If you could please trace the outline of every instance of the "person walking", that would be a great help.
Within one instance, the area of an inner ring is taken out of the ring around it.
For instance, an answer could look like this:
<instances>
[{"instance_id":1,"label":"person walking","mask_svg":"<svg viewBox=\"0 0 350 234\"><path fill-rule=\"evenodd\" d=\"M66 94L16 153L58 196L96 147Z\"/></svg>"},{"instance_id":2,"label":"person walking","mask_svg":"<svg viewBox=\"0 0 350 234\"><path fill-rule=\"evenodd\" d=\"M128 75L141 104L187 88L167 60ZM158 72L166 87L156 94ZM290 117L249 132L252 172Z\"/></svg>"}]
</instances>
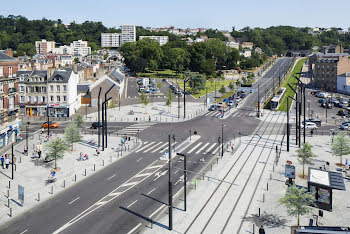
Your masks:
<instances>
[{"instance_id":1,"label":"person walking","mask_svg":"<svg viewBox=\"0 0 350 234\"><path fill-rule=\"evenodd\" d=\"M232 144L231 146L232 154L234 151L234 144Z\"/></svg>"},{"instance_id":2,"label":"person walking","mask_svg":"<svg viewBox=\"0 0 350 234\"><path fill-rule=\"evenodd\" d=\"M26 146L24 146L24 153L26 156L28 151Z\"/></svg>"},{"instance_id":3,"label":"person walking","mask_svg":"<svg viewBox=\"0 0 350 234\"><path fill-rule=\"evenodd\" d=\"M263 226L260 226L259 230L259 234L265 234L265 230L264 230Z\"/></svg>"},{"instance_id":4,"label":"person walking","mask_svg":"<svg viewBox=\"0 0 350 234\"><path fill-rule=\"evenodd\" d=\"M38 153L38 157L40 160L41 156L41 150L39 148Z\"/></svg>"},{"instance_id":5,"label":"person walking","mask_svg":"<svg viewBox=\"0 0 350 234\"><path fill-rule=\"evenodd\" d=\"M101 154L100 153L100 151L98 147L96 150L97 155Z\"/></svg>"},{"instance_id":6,"label":"person walking","mask_svg":"<svg viewBox=\"0 0 350 234\"><path fill-rule=\"evenodd\" d=\"M5 159L3 155L0 160L1 160L1 166L4 170L4 163Z\"/></svg>"},{"instance_id":7,"label":"person walking","mask_svg":"<svg viewBox=\"0 0 350 234\"><path fill-rule=\"evenodd\" d=\"M45 133L44 132L44 126L41 130L41 134Z\"/></svg>"},{"instance_id":8,"label":"person walking","mask_svg":"<svg viewBox=\"0 0 350 234\"><path fill-rule=\"evenodd\" d=\"M7 155L5 158L5 161L6 169L8 169L10 163L10 159Z\"/></svg>"}]
</instances>

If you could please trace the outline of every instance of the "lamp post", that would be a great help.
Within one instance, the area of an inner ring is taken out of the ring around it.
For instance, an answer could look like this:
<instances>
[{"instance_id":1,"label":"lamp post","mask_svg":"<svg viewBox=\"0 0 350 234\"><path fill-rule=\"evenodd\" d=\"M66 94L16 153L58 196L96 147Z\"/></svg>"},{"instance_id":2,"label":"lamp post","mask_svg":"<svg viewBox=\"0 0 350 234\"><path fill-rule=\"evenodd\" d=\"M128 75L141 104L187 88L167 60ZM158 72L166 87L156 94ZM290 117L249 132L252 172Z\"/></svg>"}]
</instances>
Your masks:
<instances>
[{"instance_id":1,"label":"lamp post","mask_svg":"<svg viewBox=\"0 0 350 234\"><path fill-rule=\"evenodd\" d=\"M47 135L48 133L48 139L50 135L50 120L49 115L50 115L49 111L50 113L49 108L49 103L47 106L47 114L48 122L47 120L48 127L48 131Z\"/></svg>"},{"instance_id":2,"label":"lamp post","mask_svg":"<svg viewBox=\"0 0 350 234\"><path fill-rule=\"evenodd\" d=\"M300 98L301 100L300 105L299 122L301 121L301 112L302 108L301 104L303 104L303 113L304 125L305 125L306 121L306 94L305 85L299 78L294 75L293 76L299 83L301 90L301 94ZM306 130L305 126L304 127L303 132L303 141L305 144L306 140ZM326 116L327 114L328 98L327 100L326 98ZM299 129L299 138L300 136L300 130L302 129ZM302 73L295 73L300 75ZM299 148L300 146L300 139L299 141ZM327 121L327 115L326 117L326 123ZM304 98L304 102L303 100Z\"/></svg>"},{"instance_id":3,"label":"lamp post","mask_svg":"<svg viewBox=\"0 0 350 234\"><path fill-rule=\"evenodd\" d=\"M178 120L180 117L180 93L178 92ZM179 91L179 83L178 85L178 89ZM185 95L185 94L184 93L184 95Z\"/></svg>"},{"instance_id":4,"label":"lamp post","mask_svg":"<svg viewBox=\"0 0 350 234\"><path fill-rule=\"evenodd\" d=\"M289 117L290 119L289 114L290 116L289 111L289 99L292 99L296 101L297 100L289 96L287 98L287 152L289 152L290 138L290 130Z\"/></svg>"},{"instance_id":5,"label":"lamp post","mask_svg":"<svg viewBox=\"0 0 350 234\"><path fill-rule=\"evenodd\" d=\"M30 123L28 120L26 128L26 155L27 157L29 153L28 152L28 139L29 127Z\"/></svg>"},{"instance_id":6,"label":"lamp post","mask_svg":"<svg viewBox=\"0 0 350 234\"><path fill-rule=\"evenodd\" d=\"M115 85L114 83L108 90L105 94L105 99L104 103L105 107L104 109L105 113L103 114L105 114L104 123L105 139L105 148L107 148L107 105L108 101L112 98L107 99L107 95Z\"/></svg>"},{"instance_id":7,"label":"lamp post","mask_svg":"<svg viewBox=\"0 0 350 234\"><path fill-rule=\"evenodd\" d=\"M171 134L169 134L168 137L169 144L168 149L169 160L168 169L169 180L168 185L168 197L169 211L168 209L169 217L169 225L168 229L171 230L173 229L173 213L172 192L172 175L171 171L172 167L171 148Z\"/></svg>"},{"instance_id":8,"label":"lamp post","mask_svg":"<svg viewBox=\"0 0 350 234\"><path fill-rule=\"evenodd\" d=\"M219 156L221 154L220 151L221 137L218 137L219 151Z\"/></svg>"},{"instance_id":9,"label":"lamp post","mask_svg":"<svg viewBox=\"0 0 350 234\"><path fill-rule=\"evenodd\" d=\"M186 187L187 183L187 157L186 155L181 153L177 153L177 155L182 156L184 159L184 182L183 186L184 190L184 211L188 210L187 209L187 185Z\"/></svg>"},{"instance_id":10,"label":"lamp post","mask_svg":"<svg viewBox=\"0 0 350 234\"><path fill-rule=\"evenodd\" d=\"M206 88L206 101L205 99L206 109L208 106L208 101L207 94L208 96L207 88L206 86L205 90Z\"/></svg>"},{"instance_id":11,"label":"lamp post","mask_svg":"<svg viewBox=\"0 0 350 234\"><path fill-rule=\"evenodd\" d=\"M185 95L186 91L186 82L190 80L190 76L189 78L187 74L184 78L184 120L186 117L186 93ZM186 77L187 75L187 79Z\"/></svg>"},{"instance_id":12,"label":"lamp post","mask_svg":"<svg viewBox=\"0 0 350 234\"><path fill-rule=\"evenodd\" d=\"M296 145L298 145L298 127L300 128L300 122L298 126L298 96L298 95L295 89L289 84L288 85L291 89L296 95L296 100L295 98L296 102Z\"/></svg>"},{"instance_id":13,"label":"lamp post","mask_svg":"<svg viewBox=\"0 0 350 234\"><path fill-rule=\"evenodd\" d=\"M221 159L223 157L224 151L224 134L223 130L225 125L222 123L222 130L221 139L222 137L221 146Z\"/></svg>"},{"instance_id":14,"label":"lamp post","mask_svg":"<svg viewBox=\"0 0 350 234\"><path fill-rule=\"evenodd\" d=\"M100 101L101 87L99 88L98 99L98 150L100 147L100 138L101 130L100 115L100 105L101 105Z\"/></svg>"}]
</instances>

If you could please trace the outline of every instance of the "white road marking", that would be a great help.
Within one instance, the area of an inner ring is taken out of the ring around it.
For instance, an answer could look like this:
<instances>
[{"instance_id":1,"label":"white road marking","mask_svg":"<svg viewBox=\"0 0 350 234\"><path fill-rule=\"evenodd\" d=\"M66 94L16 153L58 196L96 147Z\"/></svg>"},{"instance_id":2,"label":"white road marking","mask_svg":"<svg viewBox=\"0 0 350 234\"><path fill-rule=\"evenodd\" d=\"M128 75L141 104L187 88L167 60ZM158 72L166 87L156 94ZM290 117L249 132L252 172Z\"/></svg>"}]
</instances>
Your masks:
<instances>
[{"instance_id":1,"label":"white road marking","mask_svg":"<svg viewBox=\"0 0 350 234\"><path fill-rule=\"evenodd\" d=\"M140 174L135 176L135 178L148 176L154 173L143 173L145 174Z\"/></svg>"},{"instance_id":2,"label":"white road marking","mask_svg":"<svg viewBox=\"0 0 350 234\"><path fill-rule=\"evenodd\" d=\"M163 204L148 217L151 218L158 212L160 212L158 211L165 207L165 204Z\"/></svg>"},{"instance_id":3,"label":"white road marking","mask_svg":"<svg viewBox=\"0 0 350 234\"><path fill-rule=\"evenodd\" d=\"M138 183L139 182L133 182L129 183L126 183L120 186L121 187L125 187L132 186Z\"/></svg>"},{"instance_id":4,"label":"white road marking","mask_svg":"<svg viewBox=\"0 0 350 234\"><path fill-rule=\"evenodd\" d=\"M145 150L144 153L145 153L151 150L152 149L153 149L163 143L161 142L158 143Z\"/></svg>"},{"instance_id":5,"label":"white road marking","mask_svg":"<svg viewBox=\"0 0 350 234\"><path fill-rule=\"evenodd\" d=\"M214 148L217 143L212 143L214 144L210 146L204 153L205 154L209 153L212 148Z\"/></svg>"},{"instance_id":6,"label":"white road marking","mask_svg":"<svg viewBox=\"0 0 350 234\"><path fill-rule=\"evenodd\" d=\"M154 152L158 151L164 147L169 143L167 142L163 144L158 147L151 152L152 153L156 153Z\"/></svg>"},{"instance_id":7,"label":"white road marking","mask_svg":"<svg viewBox=\"0 0 350 234\"><path fill-rule=\"evenodd\" d=\"M152 166L145 169L151 169L163 167L163 165L158 165L156 166Z\"/></svg>"},{"instance_id":8,"label":"white road marking","mask_svg":"<svg viewBox=\"0 0 350 234\"><path fill-rule=\"evenodd\" d=\"M78 197L67 204L69 204L69 205L73 203L79 199L81 198L79 197Z\"/></svg>"},{"instance_id":9,"label":"white road marking","mask_svg":"<svg viewBox=\"0 0 350 234\"><path fill-rule=\"evenodd\" d=\"M189 151L186 153L191 153L203 143L201 142L200 142L196 145Z\"/></svg>"},{"instance_id":10,"label":"white road marking","mask_svg":"<svg viewBox=\"0 0 350 234\"><path fill-rule=\"evenodd\" d=\"M177 174L179 170L176 170L174 174Z\"/></svg>"},{"instance_id":11,"label":"white road marking","mask_svg":"<svg viewBox=\"0 0 350 234\"><path fill-rule=\"evenodd\" d=\"M116 174L113 175L106 180L109 180L116 176Z\"/></svg>"},{"instance_id":12,"label":"white road marking","mask_svg":"<svg viewBox=\"0 0 350 234\"><path fill-rule=\"evenodd\" d=\"M209 146L209 143L207 143L199 149L195 154L199 154L208 144Z\"/></svg>"},{"instance_id":13,"label":"white road marking","mask_svg":"<svg viewBox=\"0 0 350 234\"><path fill-rule=\"evenodd\" d=\"M138 201L139 200L136 200L129 205L126 207L129 208L130 207Z\"/></svg>"},{"instance_id":14,"label":"white road marking","mask_svg":"<svg viewBox=\"0 0 350 234\"><path fill-rule=\"evenodd\" d=\"M211 153L215 155L219 149L220 147L220 145Z\"/></svg>"},{"instance_id":15,"label":"white road marking","mask_svg":"<svg viewBox=\"0 0 350 234\"><path fill-rule=\"evenodd\" d=\"M153 180L155 181L160 178L160 177L165 175L166 174L168 170L163 171L165 172L159 172L155 173L155 177L157 177Z\"/></svg>"},{"instance_id":16,"label":"white road marking","mask_svg":"<svg viewBox=\"0 0 350 234\"><path fill-rule=\"evenodd\" d=\"M137 162L141 161L143 158L144 157L142 157L138 159Z\"/></svg>"},{"instance_id":17,"label":"white road marking","mask_svg":"<svg viewBox=\"0 0 350 234\"><path fill-rule=\"evenodd\" d=\"M147 148L157 142L152 142L139 149L135 151L137 153Z\"/></svg>"},{"instance_id":18,"label":"white road marking","mask_svg":"<svg viewBox=\"0 0 350 234\"><path fill-rule=\"evenodd\" d=\"M28 229L26 229L26 230L20 233L21 234L22 234L28 231Z\"/></svg>"},{"instance_id":19,"label":"white road marking","mask_svg":"<svg viewBox=\"0 0 350 234\"><path fill-rule=\"evenodd\" d=\"M147 195L151 194L151 193L157 189L158 188L155 188L153 189L147 193Z\"/></svg>"}]
</instances>

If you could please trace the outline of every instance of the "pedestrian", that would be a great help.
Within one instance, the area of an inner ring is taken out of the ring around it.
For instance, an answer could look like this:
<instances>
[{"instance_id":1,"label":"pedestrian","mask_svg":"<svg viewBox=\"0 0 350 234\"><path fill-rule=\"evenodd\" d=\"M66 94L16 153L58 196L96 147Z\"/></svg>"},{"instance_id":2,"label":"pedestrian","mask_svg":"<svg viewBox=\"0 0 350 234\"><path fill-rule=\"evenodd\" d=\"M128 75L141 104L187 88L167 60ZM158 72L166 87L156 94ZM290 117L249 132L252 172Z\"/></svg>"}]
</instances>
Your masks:
<instances>
[{"instance_id":1,"label":"pedestrian","mask_svg":"<svg viewBox=\"0 0 350 234\"><path fill-rule=\"evenodd\" d=\"M231 146L232 154L234 151L234 144L232 144Z\"/></svg>"},{"instance_id":2,"label":"pedestrian","mask_svg":"<svg viewBox=\"0 0 350 234\"><path fill-rule=\"evenodd\" d=\"M310 133L311 131L311 138L313 135L313 129L311 129ZM332 138L332 142L333 144L333 140Z\"/></svg>"},{"instance_id":3,"label":"pedestrian","mask_svg":"<svg viewBox=\"0 0 350 234\"><path fill-rule=\"evenodd\" d=\"M260 226L259 230L259 234L265 234L265 230L264 230L263 226Z\"/></svg>"},{"instance_id":4,"label":"pedestrian","mask_svg":"<svg viewBox=\"0 0 350 234\"><path fill-rule=\"evenodd\" d=\"M100 151L98 147L96 150L97 155L101 154L100 153Z\"/></svg>"},{"instance_id":5,"label":"pedestrian","mask_svg":"<svg viewBox=\"0 0 350 234\"><path fill-rule=\"evenodd\" d=\"M1 160L1 165L4 170L4 163L5 159L3 155L0 160Z\"/></svg>"},{"instance_id":6,"label":"pedestrian","mask_svg":"<svg viewBox=\"0 0 350 234\"><path fill-rule=\"evenodd\" d=\"M24 146L24 153L26 156L28 151L26 146Z\"/></svg>"},{"instance_id":7,"label":"pedestrian","mask_svg":"<svg viewBox=\"0 0 350 234\"><path fill-rule=\"evenodd\" d=\"M41 150L38 150L38 157L40 160L41 156Z\"/></svg>"},{"instance_id":8,"label":"pedestrian","mask_svg":"<svg viewBox=\"0 0 350 234\"><path fill-rule=\"evenodd\" d=\"M44 130L44 126L41 130L41 134L43 134Z\"/></svg>"},{"instance_id":9,"label":"pedestrian","mask_svg":"<svg viewBox=\"0 0 350 234\"><path fill-rule=\"evenodd\" d=\"M151 117L149 115L149 123L151 121Z\"/></svg>"},{"instance_id":10,"label":"pedestrian","mask_svg":"<svg viewBox=\"0 0 350 234\"><path fill-rule=\"evenodd\" d=\"M10 163L10 159L7 155L5 158L5 161L6 169L8 169Z\"/></svg>"}]
</instances>

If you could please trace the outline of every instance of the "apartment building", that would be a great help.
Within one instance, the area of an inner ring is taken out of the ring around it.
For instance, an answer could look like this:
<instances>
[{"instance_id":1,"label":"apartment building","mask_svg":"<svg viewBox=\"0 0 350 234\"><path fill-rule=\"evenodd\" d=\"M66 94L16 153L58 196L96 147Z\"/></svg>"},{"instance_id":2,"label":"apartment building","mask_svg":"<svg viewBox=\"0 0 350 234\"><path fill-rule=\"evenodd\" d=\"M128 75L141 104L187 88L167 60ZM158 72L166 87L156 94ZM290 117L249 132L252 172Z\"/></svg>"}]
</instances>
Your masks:
<instances>
[{"instance_id":1,"label":"apartment building","mask_svg":"<svg viewBox=\"0 0 350 234\"><path fill-rule=\"evenodd\" d=\"M20 115L33 116L46 116L47 92L47 76L50 71L42 70L35 70L31 71L18 71L19 101Z\"/></svg>"},{"instance_id":2,"label":"apartment building","mask_svg":"<svg viewBox=\"0 0 350 234\"><path fill-rule=\"evenodd\" d=\"M117 33L101 33L101 47L120 47L121 34Z\"/></svg>"},{"instance_id":3,"label":"apartment building","mask_svg":"<svg viewBox=\"0 0 350 234\"><path fill-rule=\"evenodd\" d=\"M20 128L21 122L17 119L18 113L18 84L17 80L18 64L21 62L9 56L4 53L0 52L0 149L20 139L21 137Z\"/></svg>"},{"instance_id":4,"label":"apartment building","mask_svg":"<svg viewBox=\"0 0 350 234\"><path fill-rule=\"evenodd\" d=\"M55 49L55 42L53 41L47 41L43 39L41 41L37 41L35 42L36 52L38 54L43 54L52 53Z\"/></svg>"},{"instance_id":5,"label":"apartment building","mask_svg":"<svg viewBox=\"0 0 350 234\"><path fill-rule=\"evenodd\" d=\"M73 114L75 114L77 110L80 106L80 97L78 97L77 93L78 75L70 68L65 68L54 71L53 74L48 78L47 85L47 96L48 98L47 103L48 111L50 116L59 117L68 117Z\"/></svg>"},{"instance_id":6,"label":"apartment building","mask_svg":"<svg viewBox=\"0 0 350 234\"><path fill-rule=\"evenodd\" d=\"M325 54L321 53L317 53L309 57L309 74L311 77L311 81L314 86L320 88L324 89L328 91L337 92L337 80L338 76L348 72L350 72L350 63L349 54L339 53L333 53Z\"/></svg>"},{"instance_id":7,"label":"apartment building","mask_svg":"<svg viewBox=\"0 0 350 234\"><path fill-rule=\"evenodd\" d=\"M122 31L121 38L121 45L127 42L132 42L136 41L136 29L135 25L122 25L121 27Z\"/></svg>"},{"instance_id":8,"label":"apartment building","mask_svg":"<svg viewBox=\"0 0 350 234\"><path fill-rule=\"evenodd\" d=\"M167 43L169 42L169 37L167 36L139 36L139 40L142 40L144 38L149 38L153 40L156 40L160 45L161 46L162 46Z\"/></svg>"},{"instance_id":9,"label":"apartment building","mask_svg":"<svg viewBox=\"0 0 350 234\"><path fill-rule=\"evenodd\" d=\"M327 53L344 53L344 48L340 45L330 45L328 46L324 46L321 48L321 52L326 54Z\"/></svg>"},{"instance_id":10,"label":"apartment building","mask_svg":"<svg viewBox=\"0 0 350 234\"><path fill-rule=\"evenodd\" d=\"M73 55L76 56L81 55L83 56L91 54L91 47L88 47L88 45L87 41L77 40L79 41L73 41L70 46L73 50Z\"/></svg>"},{"instance_id":11,"label":"apartment building","mask_svg":"<svg viewBox=\"0 0 350 234\"><path fill-rule=\"evenodd\" d=\"M252 50L254 45L253 44L252 42L243 42L241 45L242 48L244 49L248 49Z\"/></svg>"}]
</instances>

